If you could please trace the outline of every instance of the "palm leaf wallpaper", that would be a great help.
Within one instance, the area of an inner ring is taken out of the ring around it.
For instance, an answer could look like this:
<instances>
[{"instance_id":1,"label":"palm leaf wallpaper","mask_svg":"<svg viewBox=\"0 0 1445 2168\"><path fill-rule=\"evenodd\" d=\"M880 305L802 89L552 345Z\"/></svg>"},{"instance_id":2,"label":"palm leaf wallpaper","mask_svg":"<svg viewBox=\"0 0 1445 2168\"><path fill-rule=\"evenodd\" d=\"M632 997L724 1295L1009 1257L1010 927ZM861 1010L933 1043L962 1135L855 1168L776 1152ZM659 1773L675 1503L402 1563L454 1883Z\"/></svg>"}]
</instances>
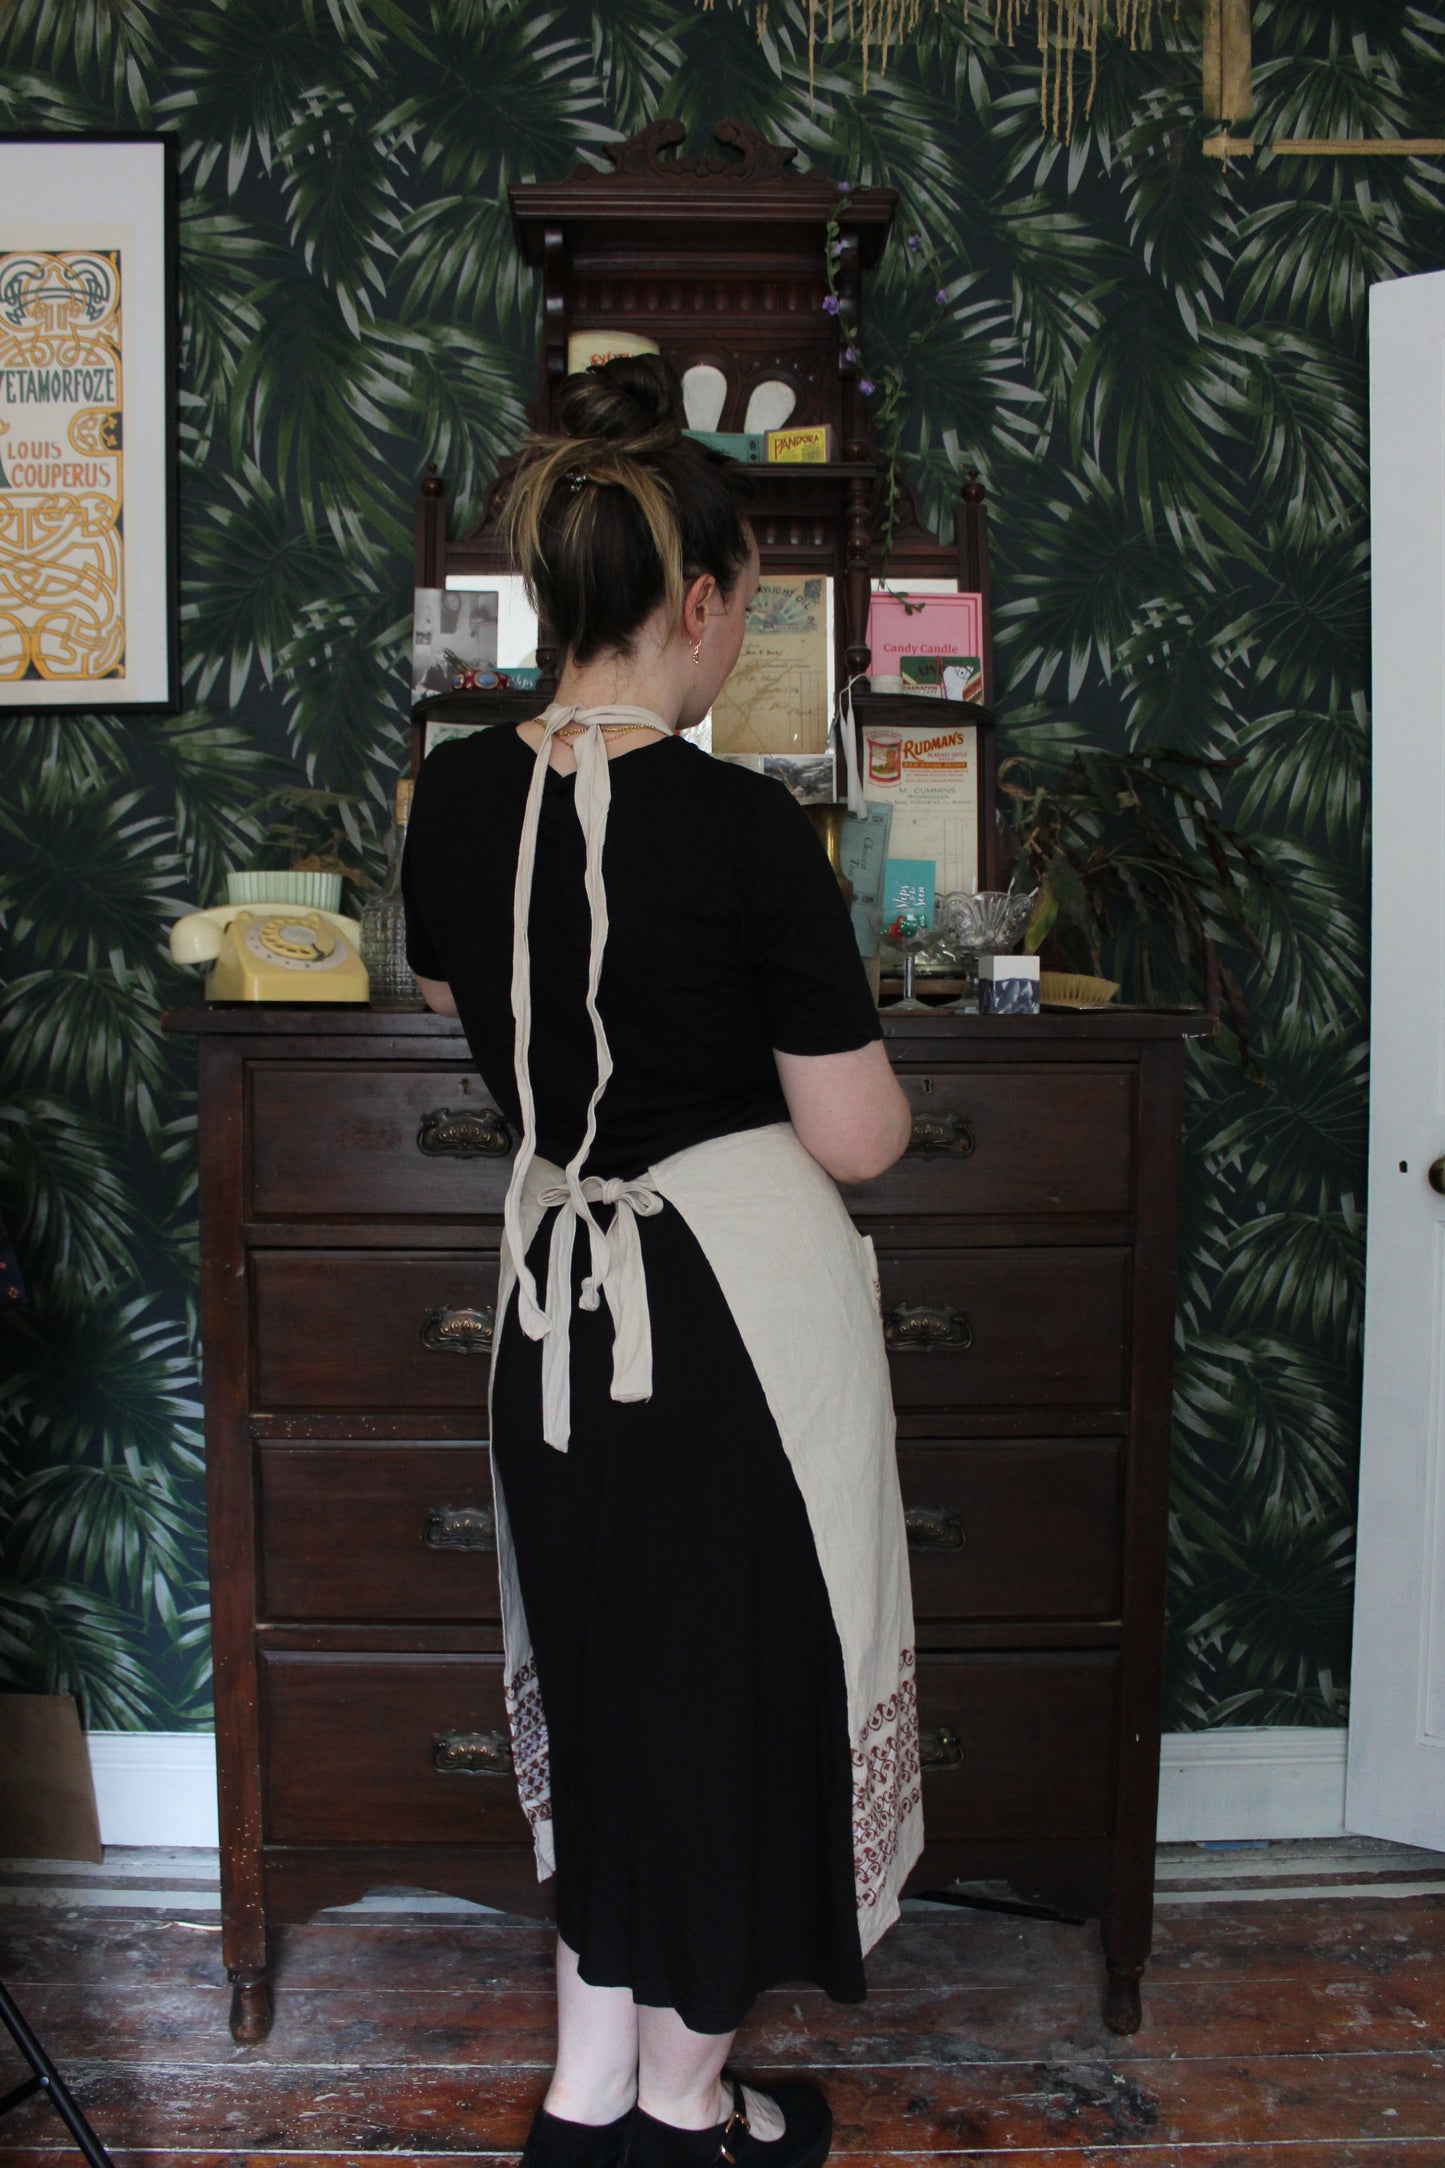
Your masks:
<instances>
[{"instance_id":1,"label":"palm leaf wallpaper","mask_svg":"<svg viewBox=\"0 0 1445 2168\"><path fill-rule=\"evenodd\" d=\"M663 111L702 131L735 112L837 176L900 190L899 238L873 285L869 366L909 354L906 441L929 516L942 523L967 463L983 470L994 511L1003 746L1048 764L1079 744L1236 756L1221 803L1278 875L1257 926L1268 968L1239 956L1268 1084L1245 1084L1227 1044L1191 1051L1181 1261L1166 1726L1345 1721L1357 1461L1366 1112L1368 647L1364 341L1367 284L1445 263L1445 163L1409 159L1210 161L1199 150L1199 22L1188 1L1143 52L1106 40L1091 118L1062 146L1039 134L1036 52L996 41L989 7L944 0L864 97L845 47L821 47L809 95L806 0L776 0L760 43L748 12L644 0L621 7L451 0L12 0L0 7L0 130L173 130L180 148L185 713L173 719L17 718L4 723L0 797L0 1202L34 1299L0 1319L5 1547L0 1663L15 1686L76 1690L94 1727L203 1728L209 1719L196 1288L193 1050L160 1034L161 1008L191 992L165 955L168 922L247 854L265 789L288 778L360 796L378 836L403 754L412 500L428 460L445 471L455 520L474 514L499 454L517 439L536 373L533 281L513 250L503 195L509 179L561 175ZM1423 6L1256 4L1257 136L1445 133L1445 23ZM926 290L902 241L913 231L927 248Z\"/></svg>"}]
</instances>

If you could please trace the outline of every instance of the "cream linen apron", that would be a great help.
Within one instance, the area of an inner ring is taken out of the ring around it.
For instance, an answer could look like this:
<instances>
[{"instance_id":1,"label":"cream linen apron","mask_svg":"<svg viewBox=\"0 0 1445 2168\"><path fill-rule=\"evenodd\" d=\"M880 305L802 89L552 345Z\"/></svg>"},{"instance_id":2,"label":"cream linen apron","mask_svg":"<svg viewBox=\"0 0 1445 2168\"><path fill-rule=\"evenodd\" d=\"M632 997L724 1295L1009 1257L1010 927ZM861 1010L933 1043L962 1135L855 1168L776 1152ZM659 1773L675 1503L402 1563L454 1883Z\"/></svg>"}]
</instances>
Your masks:
<instances>
[{"instance_id":1,"label":"cream linen apron","mask_svg":"<svg viewBox=\"0 0 1445 2168\"><path fill-rule=\"evenodd\" d=\"M648 709L549 707L524 814L514 896L513 1002L516 1078L524 1132L506 1200L493 1365L513 1288L521 1331L542 1343L543 1436L565 1452L570 1432L570 1328L574 1240L581 1224L590 1248L580 1304L594 1311L605 1296L614 1325L613 1400L650 1399L653 1351L638 1221L668 1207L680 1212L712 1268L756 1371L806 1508L844 1658L853 1774L853 1858L861 1946L864 1954L899 1914L899 1891L923 1848L913 1620L876 1267L871 1241L857 1233L831 1179L803 1148L789 1122L737 1132L676 1152L627 1181L580 1175L594 1141L598 1107L613 1064L596 1002L608 925L601 857L610 797L610 766L598 723L625 720L666 733L668 726ZM591 935L586 1003L594 1034L597 1074L582 1141L565 1170L537 1156L535 1103L529 1071L531 996L528 918L551 735L575 721L591 726L576 741L576 810L583 833ZM554 1870L546 1724L496 1463L493 1475L505 1651L506 1694L519 1796L532 1826L540 1879ZM544 1215L554 1205L545 1306L524 1259ZM592 1213L597 1202L614 1207L605 1231Z\"/></svg>"}]
</instances>

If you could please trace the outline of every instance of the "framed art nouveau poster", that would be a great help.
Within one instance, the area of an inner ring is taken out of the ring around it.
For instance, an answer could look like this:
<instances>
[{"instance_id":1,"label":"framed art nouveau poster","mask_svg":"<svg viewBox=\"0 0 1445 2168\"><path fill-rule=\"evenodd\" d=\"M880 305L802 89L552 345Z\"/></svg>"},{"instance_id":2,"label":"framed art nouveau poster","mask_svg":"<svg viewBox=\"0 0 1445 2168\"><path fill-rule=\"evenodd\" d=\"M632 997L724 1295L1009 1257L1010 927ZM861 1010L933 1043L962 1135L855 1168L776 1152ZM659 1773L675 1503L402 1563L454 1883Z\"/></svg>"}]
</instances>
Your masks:
<instances>
[{"instance_id":1,"label":"framed art nouveau poster","mask_svg":"<svg viewBox=\"0 0 1445 2168\"><path fill-rule=\"evenodd\" d=\"M174 291L174 145L167 137L11 138L0 138L0 712L118 708L175 709L178 694L175 502Z\"/></svg>"}]
</instances>

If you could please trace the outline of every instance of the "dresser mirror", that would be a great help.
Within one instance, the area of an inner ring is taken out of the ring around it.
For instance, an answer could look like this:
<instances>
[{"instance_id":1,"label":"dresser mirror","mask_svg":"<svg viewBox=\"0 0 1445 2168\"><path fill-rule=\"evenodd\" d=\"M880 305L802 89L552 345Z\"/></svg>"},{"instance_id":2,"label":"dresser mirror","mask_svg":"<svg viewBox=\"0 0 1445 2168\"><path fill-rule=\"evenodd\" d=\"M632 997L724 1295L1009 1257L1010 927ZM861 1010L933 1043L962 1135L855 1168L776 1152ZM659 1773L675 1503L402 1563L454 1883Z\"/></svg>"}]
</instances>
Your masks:
<instances>
[{"instance_id":1,"label":"dresser mirror","mask_svg":"<svg viewBox=\"0 0 1445 2168\"><path fill-rule=\"evenodd\" d=\"M873 441L871 400L862 388L857 362L867 279L886 242L897 206L894 190L858 187L842 195L831 176L793 171L797 154L738 121L719 122L714 150L690 155L679 121L661 120L627 143L607 147L611 170L580 167L564 182L513 183L508 194L520 248L540 274L540 389L528 413L533 427L555 428L557 392L572 366L612 351L661 350L679 370L690 427L733 433L823 426L832 454L820 462L750 464L751 511L765 582L821 582L827 617L825 695L830 719L841 689L852 686L850 729L859 758L868 726L930 732L965 721L976 734L976 886L999 885L987 494L972 469L962 477L952 538L942 541L926 527L905 474L890 474ZM870 687L869 600L884 576L891 591L980 596L979 679L967 704ZM503 458L476 529L458 536L448 528L445 476L433 471L422 481L415 517L414 578L418 589L493 585L515 574L502 542L502 515L516 454ZM545 625L536 626L536 684L448 694L413 713L413 767L438 734L433 725L525 720L554 695L561 660ZM699 732L707 749L752 751L744 737ZM839 721L834 733L833 797L845 794ZM815 769L792 774L799 795L816 795ZM830 281L824 256L835 220L838 252ZM519 660L499 634L498 663Z\"/></svg>"}]
</instances>

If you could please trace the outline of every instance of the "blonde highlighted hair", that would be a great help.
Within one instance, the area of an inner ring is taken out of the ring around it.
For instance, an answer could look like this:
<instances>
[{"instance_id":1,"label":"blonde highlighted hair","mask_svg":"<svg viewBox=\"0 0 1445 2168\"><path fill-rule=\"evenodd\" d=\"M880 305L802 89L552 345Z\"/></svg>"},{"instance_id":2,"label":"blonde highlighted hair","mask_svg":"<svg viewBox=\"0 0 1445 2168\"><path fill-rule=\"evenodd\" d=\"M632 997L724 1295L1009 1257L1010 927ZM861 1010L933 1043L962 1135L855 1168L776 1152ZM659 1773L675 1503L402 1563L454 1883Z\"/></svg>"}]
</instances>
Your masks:
<instances>
[{"instance_id":1,"label":"blonde highlighted hair","mask_svg":"<svg viewBox=\"0 0 1445 2168\"><path fill-rule=\"evenodd\" d=\"M680 623L686 584L709 572L726 595L749 559L749 539L744 517L747 471L684 436L682 396L676 373L659 355L616 357L567 380L558 403L562 434L536 434L527 442L509 493L504 524L508 547L523 576L530 599L559 645L579 663L614 649L627 653L640 626L663 604L670 632Z\"/></svg>"}]
</instances>

